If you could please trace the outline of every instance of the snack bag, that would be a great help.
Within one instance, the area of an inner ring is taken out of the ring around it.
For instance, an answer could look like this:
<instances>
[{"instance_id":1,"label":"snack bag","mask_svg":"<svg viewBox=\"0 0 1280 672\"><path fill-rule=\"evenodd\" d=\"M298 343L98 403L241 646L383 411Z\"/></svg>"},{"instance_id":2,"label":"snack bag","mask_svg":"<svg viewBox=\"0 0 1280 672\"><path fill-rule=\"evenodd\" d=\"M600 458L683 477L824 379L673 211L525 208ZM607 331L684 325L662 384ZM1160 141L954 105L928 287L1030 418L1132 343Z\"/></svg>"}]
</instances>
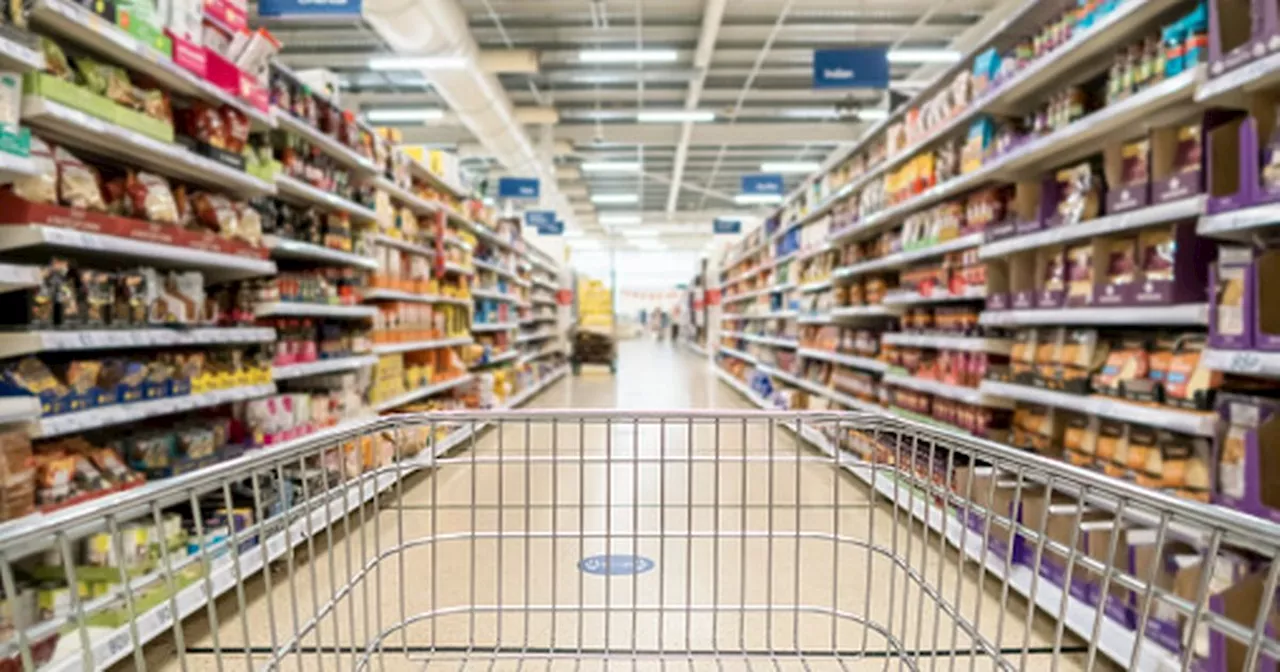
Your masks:
<instances>
[{"instance_id":1,"label":"snack bag","mask_svg":"<svg viewBox=\"0 0 1280 672\"><path fill-rule=\"evenodd\" d=\"M30 156L37 173L29 177L20 177L13 182L12 192L19 197L30 202L52 204L58 201L57 181L58 171L51 146L37 136L32 136L30 142Z\"/></svg>"},{"instance_id":2,"label":"snack bag","mask_svg":"<svg viewBox=\"0 0 1280 672\"><path fill-rule=\"evenodd\" d=\"M59 201L68 207L105 212L106 208L101 189L101 179L97 170L83 162L64 148L56 147L53 154L58 173Z\"/></svg>"}]
</instances>

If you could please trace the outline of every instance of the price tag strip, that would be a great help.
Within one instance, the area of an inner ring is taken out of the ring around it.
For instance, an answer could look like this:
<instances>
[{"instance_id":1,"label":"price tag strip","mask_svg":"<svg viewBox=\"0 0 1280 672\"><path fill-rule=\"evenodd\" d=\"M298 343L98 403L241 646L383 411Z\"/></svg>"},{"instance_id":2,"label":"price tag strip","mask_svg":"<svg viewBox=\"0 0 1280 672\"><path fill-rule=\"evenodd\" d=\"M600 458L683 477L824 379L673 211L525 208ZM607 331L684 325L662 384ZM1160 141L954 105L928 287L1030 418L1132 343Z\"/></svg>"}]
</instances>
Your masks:
<instances>
[{"instance_id":1,"label":"price tag strip","mask_svg":"<svg viewBox=\"0 0 1280 672\"><path fill-rule=\"evenodd\" d=\"M219 405L224 403L265 396L276 392L275 384L266 384L216 390L201 394L165 398L127 404L112 405L76 412L46 417L33 422L32 438L47 438L119 424L128 423L189 410Z\"/></svg>"}]
</instances>

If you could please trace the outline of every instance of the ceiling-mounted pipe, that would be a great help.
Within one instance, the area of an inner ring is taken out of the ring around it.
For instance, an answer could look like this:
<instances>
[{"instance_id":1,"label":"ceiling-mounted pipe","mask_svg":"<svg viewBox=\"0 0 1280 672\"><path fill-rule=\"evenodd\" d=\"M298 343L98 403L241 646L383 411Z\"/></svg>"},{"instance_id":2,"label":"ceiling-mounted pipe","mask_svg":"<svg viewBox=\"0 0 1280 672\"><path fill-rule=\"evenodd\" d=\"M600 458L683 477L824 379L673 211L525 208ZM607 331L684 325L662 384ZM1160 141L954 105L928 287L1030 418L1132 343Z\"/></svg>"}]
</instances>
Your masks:
<instances>
[{"instance_id":1,"label":"ceiling-mounted pipe","mask_svg":"<svg viewBox=\"0 0 1280 672\"><path fill-rule=\"evenodd\" d=\"M542 206L555 208L568 219L572 216L567 201L558 193L553 166L543 159L529 136L519 122L513 105L495 76L484 71L480 63L480 49L472 37L465 13L455 0L364 0L364 18L397 54L417 56L461 57L466 67L442 69L424 73L436 91L479 142L512 174L539 177L542 187Z\"/></svg>"}]
</instances>

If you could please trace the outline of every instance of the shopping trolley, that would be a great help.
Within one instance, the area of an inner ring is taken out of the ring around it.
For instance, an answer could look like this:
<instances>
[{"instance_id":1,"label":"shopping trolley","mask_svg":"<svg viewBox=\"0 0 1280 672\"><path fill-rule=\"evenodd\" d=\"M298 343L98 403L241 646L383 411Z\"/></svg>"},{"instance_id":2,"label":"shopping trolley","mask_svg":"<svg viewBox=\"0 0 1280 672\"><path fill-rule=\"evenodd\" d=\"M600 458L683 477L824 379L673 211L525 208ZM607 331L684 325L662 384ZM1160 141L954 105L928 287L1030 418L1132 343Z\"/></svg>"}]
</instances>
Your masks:
<instances>
[{"instance_id":1,"label":"shopping trolley","mask_svg":"<svg viewBox=\"0 0 1280 672\"><path fill-rule=\"evenodd\" d=\"M876 414L750 412L529 411L395 415L245 455L231 462L0 528L0 577L5 597L5 669L425 670L630 668L1003 670L1018 669L1252 670L1275 669L1279 526L944 429Z\"/></svg>"}]
</instances>

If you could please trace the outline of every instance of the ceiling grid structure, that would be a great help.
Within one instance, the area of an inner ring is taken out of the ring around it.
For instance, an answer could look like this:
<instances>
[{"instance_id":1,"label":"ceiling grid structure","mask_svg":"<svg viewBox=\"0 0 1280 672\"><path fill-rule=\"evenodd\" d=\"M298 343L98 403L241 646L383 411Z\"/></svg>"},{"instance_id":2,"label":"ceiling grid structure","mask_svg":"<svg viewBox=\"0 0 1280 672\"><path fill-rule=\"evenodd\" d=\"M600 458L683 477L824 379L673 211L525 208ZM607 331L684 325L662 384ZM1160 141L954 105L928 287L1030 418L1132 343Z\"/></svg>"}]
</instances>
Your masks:
<instances>
[{"instance_id":1,"label":"ceiling grid structure","mask_svg":"<svg viewBox=\"0 0 1280 672\"><path fill-rule=\"evenodd\" d=\"M877 46L906 55L959 50L984 25L1000 20L1011 0L615 0L368 0L365 7L417 5L427 24L438 9L457 16L465 34L455 37L474 43L477 74L497 85L510 119L541 159L539 176L557 183L564 209L574 214L582 236L600 236L603 218L648 230L669 249L700 251L710 239L712 217L744 212L758 217L768 210L734 205L743 175L761 172L765 164L789 164L783 187L794 191L813 173L802 170L845 154L888 111L886 90L812 88L812 62L814 49ZM329 22L268 24L286 46L280 59L293 68L326 68L338 73L344 105L366 113L387 110L443 110L440 121L400 126L407 142L454 147L478 170L495 174L516 169L494 154L491 127L468 125L463 118L478 111L449 101L446 89L432 83L449 73L370 70L371 59L393 55L423 55L423 49L383 37L376 21L367 17L363 26L340 26ZM928 84L941 66L901 57L891 59L891 88L907 94ZM643 116L674 111L706 116L651 123ZM627 195L634 203L592 204L592 197ZM614 58L583 58L590 52L621 55ZM538 142L546 125L553 137Z\"/></svg>"}]
</instances>

